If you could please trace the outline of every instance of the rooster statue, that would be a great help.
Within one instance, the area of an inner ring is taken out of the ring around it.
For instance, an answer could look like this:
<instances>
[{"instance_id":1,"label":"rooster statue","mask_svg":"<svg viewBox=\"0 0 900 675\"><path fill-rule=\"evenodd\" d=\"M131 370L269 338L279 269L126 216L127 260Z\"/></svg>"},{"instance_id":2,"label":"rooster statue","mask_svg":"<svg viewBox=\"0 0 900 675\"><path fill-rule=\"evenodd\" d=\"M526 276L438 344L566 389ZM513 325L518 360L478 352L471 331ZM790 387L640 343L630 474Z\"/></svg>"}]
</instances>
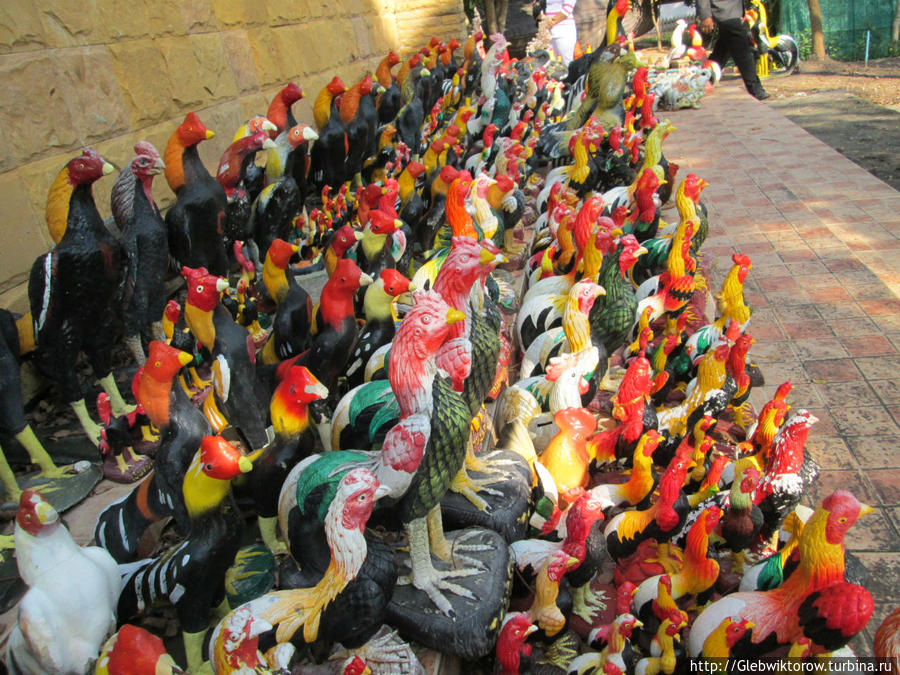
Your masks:
<instances>
[{"instance_id":1,"label":"rooster statue","mask_svg":"<svg viewBox=\"0 0 900 675\"><path fill-rule=\"evenodd\" d=\"M58 513L40 494L26 489L21 495L14 534L19 575L30 588L20 601L17 624L9 637L6 654L6 668L11 675L44 675L48 673L87 674L93 672L93 665L105 640L114 631L116 619L115 609L119 591L119 574L116 562L105 550L97 547L79 547L60 520Z\"/></svg>"},{"instance_id":2,"label":"rooster statue","mask_svg":"<svg viewBox=\"0 0 900 675\"><path fill-rule=\"evenodd\" d=\"M858 518L871 512L871 507L861 503L847 491L837 490L825 499L806 523L799 541L800 563L780 587L768 591L740 592L727 595L704 608L692 625L688 642L689 653L693 656L700 655L707 637L726 619L750 621L753 625L751 642L746 653L732 652L732 656L756 656L767 653L781 646L788 646L805 637L810 640L811 653L818 654L833 651L842 647L868 623L874 608L872 596L862 587L845 581L844 537Z\"/></svg>"}]
</instances>

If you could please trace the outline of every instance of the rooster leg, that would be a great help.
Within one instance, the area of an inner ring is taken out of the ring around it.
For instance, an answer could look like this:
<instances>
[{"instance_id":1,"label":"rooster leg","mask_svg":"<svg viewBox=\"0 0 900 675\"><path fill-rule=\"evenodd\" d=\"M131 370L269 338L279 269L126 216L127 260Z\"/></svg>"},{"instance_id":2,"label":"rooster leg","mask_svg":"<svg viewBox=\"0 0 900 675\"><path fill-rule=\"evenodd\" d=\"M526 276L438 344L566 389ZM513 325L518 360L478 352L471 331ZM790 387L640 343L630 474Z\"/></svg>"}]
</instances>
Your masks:
<instances>
[{"instance_id":1,"label":"rooster leg","mask_svg":"<svg viewBox=\"0 0 900 675\"><path fill-rule=\"evenodd\" d=\"M109 397L113 412L117 416L123 416L132 412L136 409L136 406L127 404L122 397L119 390L112 373L100 379L100 384Z\"/></svg>"},{"instance_id":2,"label":"rooster leg","mask_svg":"<svg viewBox=\"0 0 900 675\"><path fill-rule=\"evenodd\" d=\"M732 407L733 417L734 424L741 428L745 432L754 421L752 406L749 402L745 402L743 405Z\"/></svg>"},{"instance_id":3,"label":"rooster leg","mask_svg":"<svg viewBox=\"0 0 900 675\"><path fill-rule=\"evenodd\" d=\"M0 447L0 481L4 487L5 497L5 501L18 503L22 491L17 482L14 473L5 457L5 455Z\"/></svg>"},{"instance_id":4,"label":"rooster leg","mask_svg":"<svg viewBox=\"0 0 900 675\"><path fill-rule=\"evenodd\" d=\"M27 451L33 463L39 466L43 478L59 478L72 473L70 467L58 467L53 461L29 424L15 437L19 442Z\"/></svg>"},{"instance_id":5,"label":"rooster leg","mask_svg":"<svg viewBox=\"0 0 900 675\"><path fill-rule=\"evenodd\" d=\"M580 617L590 624L593 622L593 613L596 611L604 611L606 607L604 600L604 593L593 591L590 587L590 581L583 585L572 589L573 601L573 613Z\"/></svg>"},{"instance_id":6,"label":"rooster leg","mask_svg":"<svg viewBox=\"0 0 900 675\"><path fill-rule=\"evenodd\" d=\"M208 661L204 661L203 657L204 639L207 632L208 631L204 630L196 633L183 632L183 639L187 664L187 669L185 672L189 675L213 675L214 673L212 666Z\"/></svg>"},{"instance_id":7,"label":"rooster leg","mask_svg":"<svg viewBox=\"0 0 900 675\"><path fill-rule=\"evenodd\" d=\"M273 517L268 517L258 516L258 525L263 542L269 549L273 555L286 555L288 551L286 544L282 542L278 539L276 531L277 525L277 516Z\"/></svg>"},{"instance_id":8,"label":"rooster leg","mask_svg":"<svg viewBox=\"0 0 900 675\"><path fill-rule=\"evenodd\" d=\"M86 404L84 399L80 399L70 404L78 419L81 424L83 429L94 445L99 447L100 438L102 429L90 416L86 408Z\"/></svg>"},{"instance_id":9,"label":"rooster leg","mask_svg":"<svg viewBox=\"0 0 900 675\"><path fill-rule=\"evenodd\" d=\"M452 553L443 531L442 516L440 509L433 509L426 515L426 520L431 554L449 563L452 563Z\"/></svg>"},{"instance_id":10,"label":"rooster leg","mask_svg":"<svg viewBox=\"0 0 900 675\"><path fill-rule=\"evenodd\" d=\"M482 492L493 495L502 496L501 492L487 487L497 481L494 479L482 479L478 480L470 477L464 465L454 478L451 484L450 489L462 495L472 503L477 509L488 512L490 508L486 501L477 492Z\"/></svg>"},{"instance_id":11,"label":"rooster leg","mask_svg":"<svg viewBox=\"0 0 900 675\"><path fill-rule=\"evenodd\" d=\"M468 589L447 580L450 578L468 576L480 573L479 569L461 569L445 571L439 571L434 568L429 548L427 518L417 518L406 525L409 540L411 575L399 578L399 583L411 584L428 595L432 602L446 615L455 618L455 614L450 603L441 591L447 591L474 601L476 597Z\"/></svg>"},{"instance_id":12,"label":"rooster leg","mask_svg":"<svg viewBox=\"0 0 900 675\"><path fill-rule=\"evenodd\" d=\"M136 363L140 366L145 365L146 357L141 340L140 335L130 335L124 337L124 341L131 353Z\"/></svg>"},{"instance_id":13,"label":"rooster leg","mask_svg":"<svg viewBox=\"0 0 900 675\"><path fill-rule=\"evenodd\" d=\"M525 243L517 241L516 236L515 228L508 228L504 233L503 254L508 258L514 258L522 253L525 248Z\"/></svg>"},{"instance_id":14,"label":"rooster leg","mask_svg":"<svg viewBox=\"0 0 900 675\"><path fill-rule=\"evenodd\" d=\"M165 331L163 329L161 321L156 321L151 323L151 333L154 337L154 339L161 341L165 341L166 339Z\"/></svg>"}]
</instances>

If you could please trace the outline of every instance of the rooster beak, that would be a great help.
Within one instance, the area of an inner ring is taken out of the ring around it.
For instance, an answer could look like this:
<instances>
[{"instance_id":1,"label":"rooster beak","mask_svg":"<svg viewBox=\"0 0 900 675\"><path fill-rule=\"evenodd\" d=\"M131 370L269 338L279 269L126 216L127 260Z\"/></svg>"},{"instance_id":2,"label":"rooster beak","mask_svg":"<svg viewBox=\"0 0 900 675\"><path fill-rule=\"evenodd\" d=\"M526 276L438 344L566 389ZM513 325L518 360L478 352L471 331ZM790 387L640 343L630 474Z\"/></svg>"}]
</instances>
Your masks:
<instances>
[{"instance_id":1,"label":"rooster beak","mask_svg":"<svg viewBox=\"0 0 900 675\"><path fill-rule=\"evenodd\" d=\"M311 127L305 127L303 130L303 138L308 141L316 141L319 137L318 133Z\"/></svg>"},{"instance_id":2,"label":"rooster beak","mask_svg":"<svg viewBox=\"0 0 900 675\"><path fill-rule=\"evenodd\" d=\"M499 264L506 262L506 258L500 254L495 254L486 249L482 249L480 256L480 263L486 266L494 263Z\"/></svg>"},{"instance_id":3,"label":"rooster beak","mask_svg":"<svg viewBox=\"0 0 900 675\"><path fill-rule=\"evenodd\" d=\"M363 238L363 233L358 231L354 231L354 237L357 241L361 241Z\"/></svg>"},{"instance_id":4,"label":"rooster beak","mask_svg":"<svg viewBox=\"0 0 900 675\"><path fill-rule=\"evenodd\" d=\"M404 225L403 221L399 219L395 219L394 221L394 225L395 229L399 229Z\"/></svg>"},{"instance_id":5,"label":"rooster beak","mask_svg":"<svg viewBox=\"0 0 900 675\"><path fill-rule=\"evenodd\" d=\"M218 292L222 292L228 289L229 285L227 280L223 278L218 278L216 281L216 289Z\"/></svg>"},{"instance_id":6,"label":"rooster beak","mask_svg":"<svg viewBox=\"0 0 900 675\"><path fill-rule=\"evenodd\" d=\"M160 158L155 161L153 166L150 170L151 175L157 175L161 173L165 170L165 164L161 158Z\"/></svg>"},{"instance_id":7,"label":"rooster beak","mask_svg":"<svg viewBox=\"0 0 900 675\"><path fill-rule=\"evenodd\" d=\"M215 135L215 132L209 129L206 130L206 134L205 136L206 140L212 139Z\"/></svg>"},{"instance_id":8,"label":"rooster beak","mask_svg":"<svg viewBox=\"0 0 900 675\"><path fill-rule=\"evenodd\" d=\"M253 464L249 457L243 456L239 460L238 465L241 473L249 473L253 468Z\"/></svg>"},{"instance_id":9,"label":"rooster beak","mask_svg":"<svg viewBox=\"0 0 900 675\"><path fill-rule=\"evenodd\" d=\"M177 357L179 362L183 367L191 363L195 359L192 355L186 352L180 351Z\"/></svg>"},{"instance_id":10,"label":"rooster beak","mask_svg":"<svg viewBox=\"0 0 900 675\"><path fill-rule=\"evenodd\" d=\"M113 172L114 168L113 165L107 162L104 162L102 167L102 171L103 175L107 175Z\"/></svg>"},{"instance_id":11,"label":"rooster beak","mask_svg":"<svg viewBox=\"0 0 900 675\"><path fill-rule=\"evenodd\" d=\"M409 284L407 292L411 294L412 293L418 290L418 286L413 282L411 281Z\"/></svg>"},{"instance_id":12,"label":"rooster beak","mask_svg":"<svg viewBox=\"0 0 900 675\"><path fill-rule=\"evenodd\" d=\"M860 517L871 514L874 510L872 506L862 503L860 506Z\"/></svg>"},{"instance_id":13,"label":"rooster beak","mask_svg":"<svg viewBox=\"0 0 900 675\"><path fill-rule=\"evenodd\" d=\"M383 484L379 484L374 494L374 500L377 501L383 497L387 496L391 491L390 485Z\"/></svg>"},{"instance_id":14,"label":"rooster beak","mask_svg":"<svg viewBox=\"0 0 900 675\"><path fill-rule=\"evenodd\" d=\"M317 396L321 399L324 399L328 397L329 391L327 387L320 382L315 382L314 384L310 385L305 388L308 393L313 394Z\"/></svg>"},{"instance_id":15,"label":"rooster beak","mask_svg":"<svg viewBox=\"0 0 900 675\"><path fill-rule=\"evenodd\" d=\"M260 129L266 132L272 132L277 131L278 127L274 123L267 119L262 122Z\"/></svg>"},{"instance_id":16,"label":"rooster beak","mask_svg":"<svg viewBox=\"0 0 900 675\"><path fill-rule=\"evenodd\" d=\"M359 283L361 287L369 285L373 283L373 278L367 274L363 273L360 277Z\"/></svg>"},{"instance_id":17,"label":"rooster beak","mask_svg":"<svg viewBox=\"0 0 900 675\"><path fill-rule=\"evenodd\" d=\"M635 250L634 255L636 257L638 257L647 253L648 253L648 250L644 247L642 246Z\"/></svg>"},{"instance_id":18,"label":"rooster beak","mask_svg":"<svg viewBox=\"0 0 900 675\"><path fill-rule=\"evenodd\" d=\"M44 525L54 522L58 519L58 514L51 504L45 501L40 501L35 508L35 512L40 523Z\"/></svg>"},{"instance_id":19,"label":"rooster beak","mask_svg":"<svg viewBox=\"0 0 900 675\"><path fill-rule=\"evenodd\" d=\"M465 313L461 311L454 308L449 308L447 312L445 321L449 325L461 320L464 320L466 317Z\"/></svg>"},{"instance_id":20,"label":"rooster beak","mask_svg":"<svg viewBox=\"0 0 900 675\"><path fill-rule=\"evenodd\" d=\"M525 631L525 636L527 636L537 631L538 630L538 626L531 624Z\"/></svg>"},{"instance_id":21,"label":"rooster beak","mask_svg":"<svg viewBox=\"0 0 900 675\"><path fill-rule=\"evenodd\" d=\"M595 297L603 296L607 295L606 289L603 286L597 285L596 290L595 288L594 293Z\"/></svg>"}]
</instances>

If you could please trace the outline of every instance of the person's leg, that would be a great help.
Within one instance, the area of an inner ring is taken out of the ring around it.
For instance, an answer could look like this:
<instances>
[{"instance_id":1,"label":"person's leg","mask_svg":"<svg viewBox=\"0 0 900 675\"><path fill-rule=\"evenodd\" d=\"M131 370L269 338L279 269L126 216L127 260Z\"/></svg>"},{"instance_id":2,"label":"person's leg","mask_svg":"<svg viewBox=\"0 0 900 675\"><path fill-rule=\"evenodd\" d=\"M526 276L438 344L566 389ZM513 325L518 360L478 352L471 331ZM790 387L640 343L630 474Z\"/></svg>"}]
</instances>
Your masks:
<instances>
[{"instance_id":1,"label":"person's leg","mask_svg":"<svg viewBox=\"0 0 900 675\"><path fill-rule=\"evenodd\" d=\"M719 22L719 42L726 40L725 48L727 48L737 67L747 90L750 94L759 99L768 97L762 86L756 71L756 64L750 48L748 26L741 20L737 18Z\"/></svg>"},{"instance_id":2,"label":"person's leg","mask_svg":"<svg viewBox=\"0 0 900 675\"><path fill-rule=\"evenodd\" d=\"M551 46L557 54L561 56L565 65L568 65L572 60L574 56L574 50L577 39L577 28L574 20L566 20L554 27L551 39Z\"/></svg>"}]
</instances>

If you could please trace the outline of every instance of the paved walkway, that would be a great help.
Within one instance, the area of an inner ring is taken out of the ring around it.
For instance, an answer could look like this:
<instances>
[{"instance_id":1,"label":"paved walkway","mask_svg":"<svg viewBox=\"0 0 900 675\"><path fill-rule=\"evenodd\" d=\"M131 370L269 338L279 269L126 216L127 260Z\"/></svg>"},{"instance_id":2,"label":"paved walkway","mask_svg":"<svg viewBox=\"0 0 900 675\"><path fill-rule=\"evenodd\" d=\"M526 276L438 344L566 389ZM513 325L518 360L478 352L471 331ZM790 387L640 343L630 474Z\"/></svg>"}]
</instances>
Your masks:
<instances>
[{"instance_id":1,"label":"paved walkway","mask_svg":"<svg viewBox=\"0 0 900 675\"><path fill-rule=\"evenodd\" d=\"M746 284L746 298L754 311L749 330L757 341L750 352L765 374L767 384L755 401L767 401L780 383L788 379L795 384L788 402L809 409L821 421L812 428L807 447L821 467L820 479L809 500L811 506L839 487L849 489L861 500L875 507L875 512L859 521L848 534L847 545L871 573L868 587L877 601L875 614L858 649L871 653L871 637L885 615L900 603L900 404L900 194L766 105L750 97L736 82L726 82L703 100L703 108L665 114L677 128L664 143L665 155L680 165L679 178L692 171L711 184L701 195L710 210L711 233L702 250L712 268L711 290L718 290L734 251L748 255L754 263Z\"/></svg>"}]
</instances>

